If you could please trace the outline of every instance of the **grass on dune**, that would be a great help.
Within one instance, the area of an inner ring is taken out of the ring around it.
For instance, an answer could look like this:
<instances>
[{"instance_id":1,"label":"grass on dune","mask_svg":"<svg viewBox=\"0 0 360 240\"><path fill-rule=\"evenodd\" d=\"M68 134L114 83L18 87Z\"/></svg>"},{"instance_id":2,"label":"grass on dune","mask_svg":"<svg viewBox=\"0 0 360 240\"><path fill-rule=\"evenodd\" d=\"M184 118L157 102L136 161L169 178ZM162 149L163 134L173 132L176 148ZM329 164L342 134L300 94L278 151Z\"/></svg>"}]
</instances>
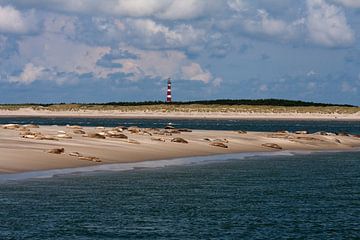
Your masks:
<instances>
[{"instance_id":1,"label":"grass on dune","mask_svg":"<svg viewBox=\"0 0 360 240\"><path fill-rule=\"evenodd\" d=\"M4 105L0 105L0 109L14 111L24 108L30 108L34 110L63 111L89 111L93 110L98 111L110 111L133 112L192 112L211 113L215 112L220 113L239 113L243 112L262 113L315 113L330 114L334 113L343 114L352 114L360 112L360 107L336 106L287 106L247 105L232 105L210 104L166 104L140 105L130 106L102 104L57 104L41 105L21 104L17 105L8 104Z\"/></svg>"}]
</instances>

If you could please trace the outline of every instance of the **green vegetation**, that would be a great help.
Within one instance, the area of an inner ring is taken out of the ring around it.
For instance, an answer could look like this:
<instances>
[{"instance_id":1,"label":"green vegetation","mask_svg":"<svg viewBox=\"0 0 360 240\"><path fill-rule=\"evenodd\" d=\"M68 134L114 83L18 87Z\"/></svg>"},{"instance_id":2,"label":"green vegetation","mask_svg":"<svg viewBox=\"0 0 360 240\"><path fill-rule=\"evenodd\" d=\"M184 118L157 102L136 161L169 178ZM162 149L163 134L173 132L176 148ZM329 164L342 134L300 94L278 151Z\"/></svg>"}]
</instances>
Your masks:
<instances>
[{"instance_id":1,"label":"green vegetation","mask_svg":"<svg viewBox=\"0 0 360 240\"><path fill-rule=\"evenodd\" d=\"M137 111L142 112L199 112L208 113L214 112L233 113L242 112L265 113L320 113L329 114L331 113L348 114L360 112L360 107L349 105L342 105L318 103L297 101L274 99L262 99L258 100L220 100L204 101L182 102L176 102L169 104L162 102L120 102L81 104L67 104L63 103L59 104L6 104L0 105L0 109L7 110L17 110L21 108L31 108L35 110L64 111L86 111L97 110L106 111L115 110L125 112L133 112Z\"/></svg>"}]
</instances>

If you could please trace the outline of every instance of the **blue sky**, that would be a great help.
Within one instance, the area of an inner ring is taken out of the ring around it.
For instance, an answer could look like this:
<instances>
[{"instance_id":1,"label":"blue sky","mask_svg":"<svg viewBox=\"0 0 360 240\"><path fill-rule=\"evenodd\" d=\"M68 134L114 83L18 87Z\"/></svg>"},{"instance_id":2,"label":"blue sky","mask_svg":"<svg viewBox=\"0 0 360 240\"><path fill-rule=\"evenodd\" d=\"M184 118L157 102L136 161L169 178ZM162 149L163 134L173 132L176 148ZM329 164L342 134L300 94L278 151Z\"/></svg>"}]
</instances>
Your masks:
<instances>
[{"instance_id":1,"label":"blue sky","mask_svg":"<svg viewBox=\"0 0 360 240\"><path fill-rule=\"evenodd\" d=\"M189 100L231 98L237 99L252 98L283 98L322 102L360 104L360 0L354 0L137 0L0 0L0 103L47 102L98 102L123 101L165 100L166 80L170 75L173 79L173 96L175 100Z\"/></svg>"}]
</instances>

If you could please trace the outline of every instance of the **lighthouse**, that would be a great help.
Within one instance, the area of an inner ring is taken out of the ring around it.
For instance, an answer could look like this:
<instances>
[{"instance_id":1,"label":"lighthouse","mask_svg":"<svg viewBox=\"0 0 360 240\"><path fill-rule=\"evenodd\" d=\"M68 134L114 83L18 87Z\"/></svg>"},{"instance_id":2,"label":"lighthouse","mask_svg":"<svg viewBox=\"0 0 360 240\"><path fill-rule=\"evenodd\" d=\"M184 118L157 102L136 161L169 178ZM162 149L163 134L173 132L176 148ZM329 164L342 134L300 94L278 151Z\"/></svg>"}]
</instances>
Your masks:
<instances>
[{"instance_id":1,"label":"lighthouse","mask_svg":"<svg viewBox=\"0 0 360 240\"><path fill-rule=\"evenodd\" d=\"M168 78L167 87L167 96L166 101L167 103L171 103L172 101L171 85L171 78Z\"/></svg>"}]
</instances>

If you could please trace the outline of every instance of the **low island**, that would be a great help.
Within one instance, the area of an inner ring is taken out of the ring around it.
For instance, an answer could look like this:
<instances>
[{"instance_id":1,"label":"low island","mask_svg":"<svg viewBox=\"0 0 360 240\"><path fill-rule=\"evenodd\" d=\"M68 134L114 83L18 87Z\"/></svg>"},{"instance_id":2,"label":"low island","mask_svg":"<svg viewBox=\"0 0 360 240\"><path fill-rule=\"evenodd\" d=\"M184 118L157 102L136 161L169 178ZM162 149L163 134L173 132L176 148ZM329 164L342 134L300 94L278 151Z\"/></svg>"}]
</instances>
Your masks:
<instances>
[{"instance_id":1,"label":"low island","mask_svg":"<svg viewBox=\"0 0 360 240\"><path fill-rule=\"evenodd\" d=\"M340 105L287 100L275 99L262 99L258 100L216 100L166 103L160 102L116 102L92 104L6 104L0 105L0 117L60 117L93 118L130 118L153 119L165 118L168 119L246 119L301 120L331 120L360 121L360 107L349 105Z\"/></svg>"}]
</instances>

